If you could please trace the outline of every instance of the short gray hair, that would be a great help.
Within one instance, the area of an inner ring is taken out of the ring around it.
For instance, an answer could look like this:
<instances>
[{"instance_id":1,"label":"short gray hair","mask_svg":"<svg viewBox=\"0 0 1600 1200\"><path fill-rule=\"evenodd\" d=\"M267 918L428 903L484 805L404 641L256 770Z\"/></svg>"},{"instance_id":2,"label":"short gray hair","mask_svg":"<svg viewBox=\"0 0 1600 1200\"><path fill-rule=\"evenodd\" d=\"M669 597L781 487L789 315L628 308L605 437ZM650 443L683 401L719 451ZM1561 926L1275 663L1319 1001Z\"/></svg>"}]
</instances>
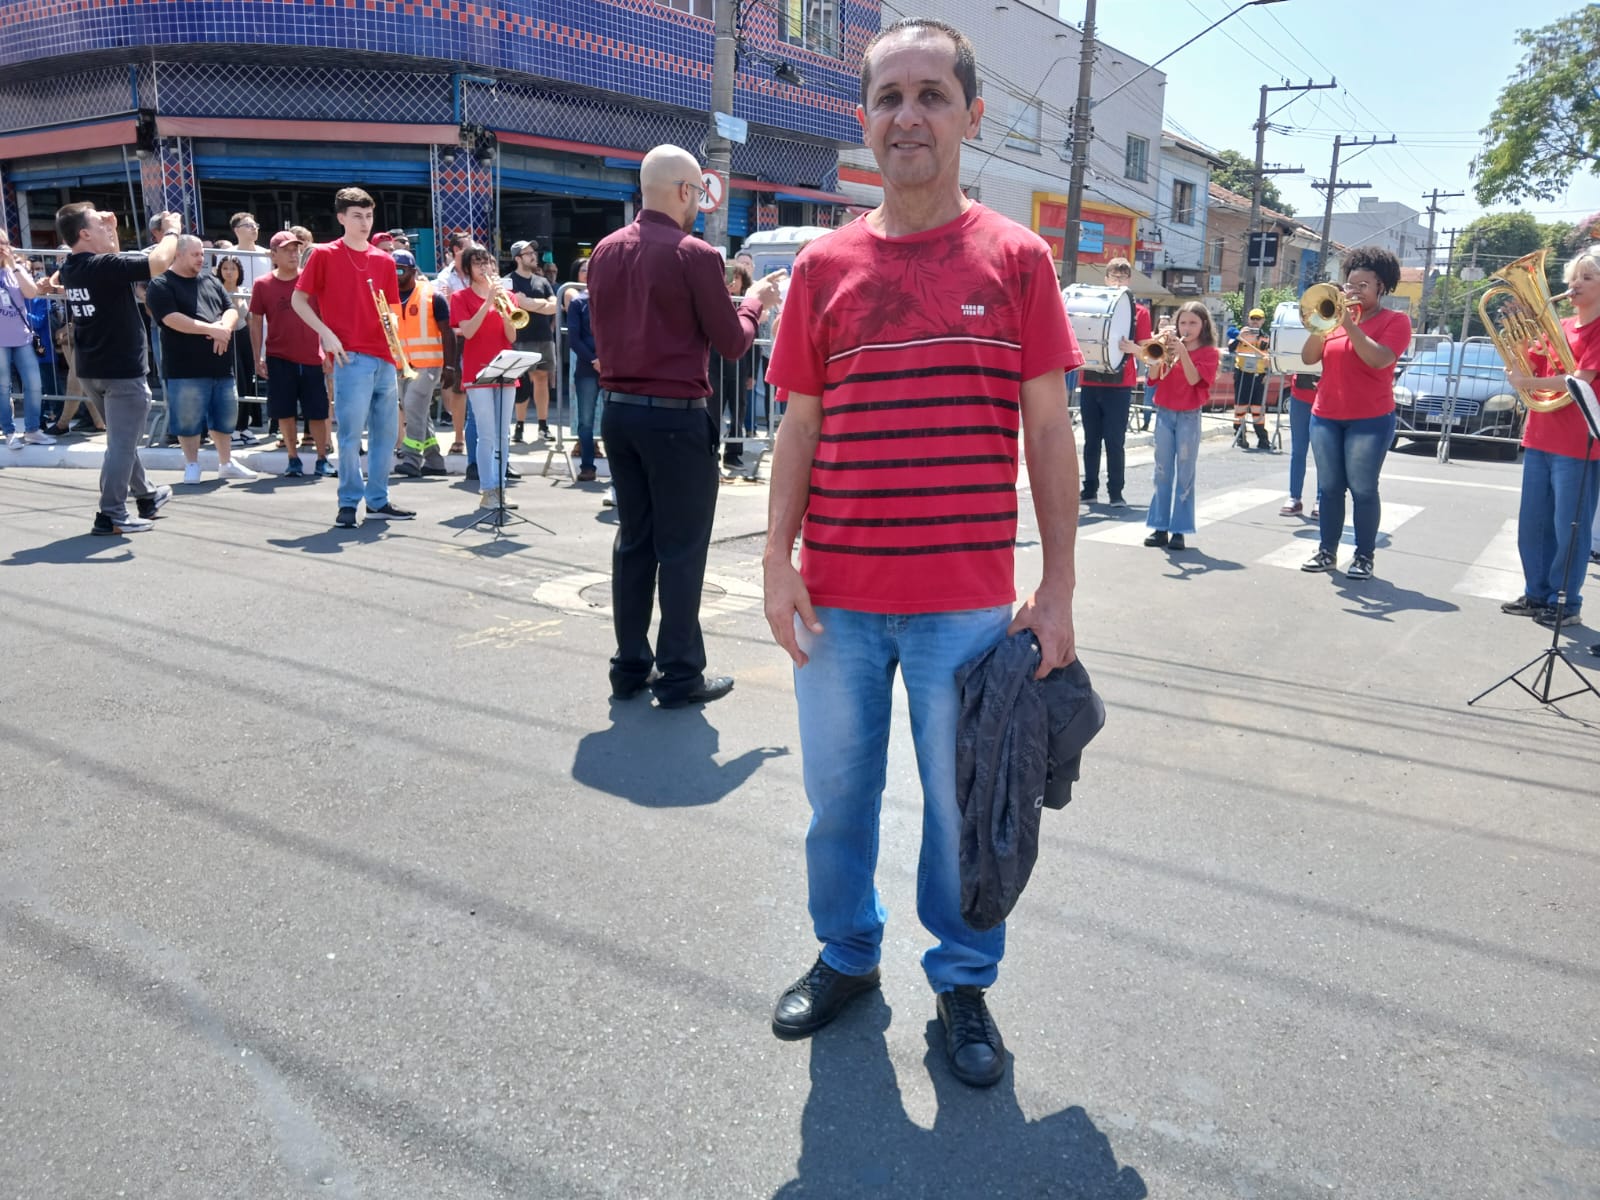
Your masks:
<instances>
[{"instance_id":1,"label":"short gray hair","mask_svg":"<svg viewBox=\"0 0 1600 1200\"><path fill-rule=\"evenodd\" d=\"M1569 261L1564 268L1563 281L1570 285L1579 271L1585 269L1600 277L1600 242L1593 242Z\"/></svg>"}]
</instances>

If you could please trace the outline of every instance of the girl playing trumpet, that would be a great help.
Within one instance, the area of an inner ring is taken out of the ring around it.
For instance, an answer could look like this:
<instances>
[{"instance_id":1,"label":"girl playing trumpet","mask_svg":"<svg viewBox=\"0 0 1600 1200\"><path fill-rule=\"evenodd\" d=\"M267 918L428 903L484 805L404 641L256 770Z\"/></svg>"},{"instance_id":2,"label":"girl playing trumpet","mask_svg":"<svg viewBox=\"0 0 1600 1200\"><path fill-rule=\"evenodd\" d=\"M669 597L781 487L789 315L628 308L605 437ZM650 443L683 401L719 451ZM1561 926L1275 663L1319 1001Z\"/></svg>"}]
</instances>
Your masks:
<instances>
[{"instance_id":1,"label":"girl playing trumpet","mask_svg":"<svg viewBox=\"0 0 1600 1200\"><path fill-rule=\"evenodd\" d=\"M1219 367L1216 335L1209 311L1200 301L1188 301L1177 310L1175 328L1163 335L1172 364L1164 369L1156 399L1154 494L1148 510L1147 525L1153 530L1143 544L1178 551L1186 550L1185 536L1195 532L1195 472L1200 442L1200 417Z\"/></svg>"}]
</instances>

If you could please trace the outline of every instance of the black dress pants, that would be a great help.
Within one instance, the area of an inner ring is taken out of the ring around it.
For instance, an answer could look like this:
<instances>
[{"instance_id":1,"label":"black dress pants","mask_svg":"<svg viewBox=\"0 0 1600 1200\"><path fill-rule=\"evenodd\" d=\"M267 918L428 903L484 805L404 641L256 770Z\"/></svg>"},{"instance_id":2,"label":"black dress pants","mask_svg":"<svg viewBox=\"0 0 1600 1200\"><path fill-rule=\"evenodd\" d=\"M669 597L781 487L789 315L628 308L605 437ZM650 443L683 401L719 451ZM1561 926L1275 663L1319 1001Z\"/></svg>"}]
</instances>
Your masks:
<instances>
[{"instance_id":1,"label":"black dress pants","mask_svg":"<svg viewBox=\"0 0 1600 1200\"><path fill-rule=\"evenodd\" d=\"M716 455L718 418L708 408L674 409L607 402L602 419L602 433L617 501L618 529L613 548L613 608L617 650L609 665L613 688L626 688L644 682L654 664L661 674L653 689L656 698L671 701L702 686L706 661L699 609L719 481ZM660 622L654 653L648 635L659 584Z\"/></svg>"},{"instance_id":2,"label":"black dress pants","mask_svg":"<svg viewBox=\"0 0 1600 1200\"><path fill-rule=\"evenodd\" d=\"M1080 408L1085 441L1082 457L1082 495L1089 496L1097 495L1102 444L1105 453L1108 494L1112 499L1121 498L1125 484L1125 441L1132 390L1129 386L1089 386L1080 387Z\"/></svg>"}]
</instances>

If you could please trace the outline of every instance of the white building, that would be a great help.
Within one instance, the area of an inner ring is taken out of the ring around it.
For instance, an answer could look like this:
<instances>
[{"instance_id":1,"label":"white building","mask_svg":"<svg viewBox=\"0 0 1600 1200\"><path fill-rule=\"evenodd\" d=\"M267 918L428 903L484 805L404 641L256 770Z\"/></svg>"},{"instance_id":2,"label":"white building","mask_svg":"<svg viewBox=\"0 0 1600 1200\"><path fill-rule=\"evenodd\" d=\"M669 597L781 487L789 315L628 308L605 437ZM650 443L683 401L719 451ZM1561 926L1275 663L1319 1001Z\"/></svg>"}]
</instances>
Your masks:
<instances>
[{"instance_id":1,"label":"white building","mask_svg":"<svg viewBox=\"0 0 1600 1200\"><path fill-rule=\"evenodd\" d=\"M1157 208L1144 239L1149 247L1148 260L1141 262L1141 269L1152 275L1173 295L1186 298L1222 292L1220 270L1214 267L1208 244L1208 221L1211 171L1223 163L1212 151L1200 144L1164 129L1161 136L1160 167L1158 177Z\"/></svg>"},{"instance_id":2,"label":"white building","mask_svg":"<svg viewBox=\"0 0 1600 1200\"><path fill-rule=\"evenodd\" d=\"M1081 41L1080 29L1020 0L974 5L948 0L920 0L916 15L944 19L964 31L974 43L985 110L980 137L964 145L961 179L970 196L1041 234L1060 257L1064 239L1071 152L1071 111L1076 99ZM1099 283L1098 264L1118 255L1149 264L1159 260L1159 248L1147 242L1148 224L1164 206L1159 197L1159 162L1165 75L1130 55L1100 43L1092 92L1105 97L1128 79L1134 82L1093 109L1094 136L1086 175L1079 257L1081 278ZM868 205L881 201L881 187L869 149L840 151L839 190ZM1135 292L1154 294L1161 290L1151 279L1135 277Z\"/></svg>"},{"instance_id":3,"label":"white building","mask_svg":"<svg viewBox=\"0 0 1600 1200\"><path fill-rule=\"evenodd\" d=\"M1382 201L1370 196L1361 196L1355 212L1334 213L1331 224L1333 240L1352 248L1374 245L1385 247L1395 253L1402 266L1426 266L1427 230L1418 211L1398 202ZM1323 222L1321 215L1309 215L1299 220L1320 235Z\"/></svg>"}]
</instances>

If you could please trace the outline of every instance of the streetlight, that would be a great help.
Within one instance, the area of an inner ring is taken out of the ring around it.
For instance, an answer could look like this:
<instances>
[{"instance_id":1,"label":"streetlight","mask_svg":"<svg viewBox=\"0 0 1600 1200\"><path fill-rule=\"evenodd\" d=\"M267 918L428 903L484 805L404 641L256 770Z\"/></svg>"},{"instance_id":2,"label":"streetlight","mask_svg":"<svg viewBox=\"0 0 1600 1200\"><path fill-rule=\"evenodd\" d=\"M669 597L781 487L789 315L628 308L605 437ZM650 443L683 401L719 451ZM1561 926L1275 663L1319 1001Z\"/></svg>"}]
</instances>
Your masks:
<instances>
[{"instance_id":1,"label":"streetlight","mask_svg":"<svg viewBox=\"0 0 1600 1200\"><path fill-rule=\"evenodd\" d=\"M1281 0L1247 0L1097 100L1091 97L1095 43L1096 0L1086 0L1086 9L1082 32L1078 97L1073 110L1073 143L1069 181L1068 204L1063 255L1063 282L1075 282L1078 262L1084 183L1091 137L1090 121L1092 108L1106 101L1156 67L1247 8L1284 2Z\"/></svg>"}]
</instances>

